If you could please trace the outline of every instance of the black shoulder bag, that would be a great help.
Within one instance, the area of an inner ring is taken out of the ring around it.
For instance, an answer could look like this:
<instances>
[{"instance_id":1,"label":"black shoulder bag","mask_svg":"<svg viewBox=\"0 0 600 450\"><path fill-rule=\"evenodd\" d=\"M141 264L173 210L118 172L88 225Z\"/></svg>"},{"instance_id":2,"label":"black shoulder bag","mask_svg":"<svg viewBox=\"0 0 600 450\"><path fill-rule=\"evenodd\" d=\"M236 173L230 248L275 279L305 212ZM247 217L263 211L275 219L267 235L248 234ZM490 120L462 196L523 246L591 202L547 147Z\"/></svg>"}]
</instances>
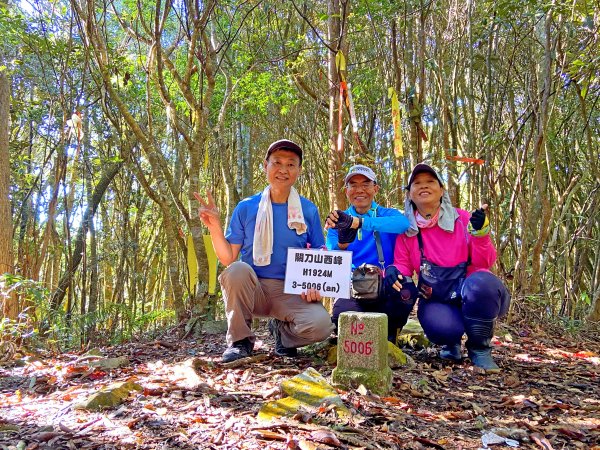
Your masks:
<instances>
[{"instance_id":1,"label":"black shoulder bag","mask_svg":"<svg viewBox=\"0 0 600 450\"><path fill-rule=\"evenodd\" d=\"M376 243L380 267L372 264L363 263L357 268L353 270L351 281L351 294L352 298L362 302L371 302L376 301L383 296L383 285L385 262L382 249L380 236L378 231L373 232Z\"/></svg>"}]
</instances>

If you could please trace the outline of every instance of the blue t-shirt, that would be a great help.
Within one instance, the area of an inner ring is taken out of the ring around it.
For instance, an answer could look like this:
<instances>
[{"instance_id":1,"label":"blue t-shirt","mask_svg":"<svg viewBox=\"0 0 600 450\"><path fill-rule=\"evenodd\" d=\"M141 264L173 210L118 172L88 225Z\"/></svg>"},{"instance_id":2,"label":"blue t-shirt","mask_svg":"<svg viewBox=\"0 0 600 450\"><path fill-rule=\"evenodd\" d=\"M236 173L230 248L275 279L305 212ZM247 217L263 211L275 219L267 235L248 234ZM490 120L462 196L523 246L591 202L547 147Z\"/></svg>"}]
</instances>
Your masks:
<instances>
[{"instance_id":1,"label":"blue t-shirt","mask_svg":"<svg viewBox=\"0 0 600 450\"><path fill-rule=\"evenodd\" d=\"M345 212L353 216L363 218L363 224L355 239L345 250L352 251L352 264L354 269L364 263L379 265L377 249L373 231L379 231L385 263L385 267L393 263L393 255L396 238L398 235L403 233L408 229L409 225L408 219L399 211L393 208L387 208L380 206L373 202L370 210L364 214L359 214L352 205ZM327 233L327 248L331 250L339 250L338 241L338 230L334 229L329 229Z\"/></svg>"},{"instance_id":2,"label":"blue t-shirt","mask_svg":"<svg viewBox=\"0 0 600 450\"><path fill-rule=\"evenodd\" d=\"M288 248L306 248L307 244L316 249L325 245L324 238L317 207L310 200L300 196L301 205L307 229L306 233L298 235L295 230L288 227L287 220L287 213L288 207L287 203L272 203L273 215L273 251L270 264L266 266L254 266L253 261L253 241L257 212L262 192L241 201L234 210L225 237L232 244L241 244L240 254L241 260L251 266L259 278L284 279L285 275Z\"/></svg>"}]
</instances>

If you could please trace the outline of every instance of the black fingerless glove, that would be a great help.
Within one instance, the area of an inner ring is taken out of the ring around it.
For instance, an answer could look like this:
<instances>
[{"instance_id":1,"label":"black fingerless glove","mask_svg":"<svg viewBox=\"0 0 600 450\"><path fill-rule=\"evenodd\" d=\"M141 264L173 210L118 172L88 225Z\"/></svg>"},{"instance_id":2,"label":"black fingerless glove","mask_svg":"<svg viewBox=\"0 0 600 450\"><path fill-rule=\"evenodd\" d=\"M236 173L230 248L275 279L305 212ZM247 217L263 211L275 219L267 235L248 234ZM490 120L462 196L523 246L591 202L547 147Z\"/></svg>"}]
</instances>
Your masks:
<instances>
[{"instance_id":1,"label":"black fingerless glove","mask_svg":"<svg viewBox=\"0 0 600 450\"><path fill-rule=\"evenodd\" d=\"M353 221L353 216L350 215L340 210L336 210L338 217L337 221L334 227L334 228L339 230L343 230L351 228Z\"/></svg>"},{"instance_id":2,"label":"black fingerless glove","mask_svg":"<svg viewBox=\"0 0 600 450\"><path fill-rule=\"evenodd\" d=\"M341 244L347 244L352 243L355 239L357 235L357 229L347 228L345 229L339 229L338 234L338 243Z\"/></svg>"},{"instance_id":3,"label":"black fingerless glove","mask_svg":"<svg viewBox=\"0 0 600 450\"><path fill-rule=\"evenodd\" d=\"M392 293L396 290L392 287L396 281L401 281L398 277L402 275L399 270L395 266L391 265L386 268L385 272L384 287L386 293Z\"/></svg>"},{"instance_id":4,"label":"black fingerless glove","mask_svg":"<svg viewBox=\"0 0 600 450\"><path fill-rule=\"evenodd\" d=\"M470 220L471 225L474 230L481 230L483 227L485 222L486 216L485 210L481 208L482 209L477 209L473 211L471 215Z\"/></svg>"}]
</instances>

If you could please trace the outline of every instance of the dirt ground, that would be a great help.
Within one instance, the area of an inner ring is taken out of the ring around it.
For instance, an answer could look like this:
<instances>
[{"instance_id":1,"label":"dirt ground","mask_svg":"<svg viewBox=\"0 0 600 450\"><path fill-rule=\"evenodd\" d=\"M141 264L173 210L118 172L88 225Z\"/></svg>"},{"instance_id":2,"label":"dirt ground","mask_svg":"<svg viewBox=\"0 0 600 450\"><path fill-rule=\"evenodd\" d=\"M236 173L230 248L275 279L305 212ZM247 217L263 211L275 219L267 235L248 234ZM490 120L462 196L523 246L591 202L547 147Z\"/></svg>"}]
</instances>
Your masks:
<instances>
[{"instance_id":1,"label":"dirt ground","mask_svg":"<svg viewBox=\"0 0 600 450\"><path fill-rule=\"evenodd\" d=\"M437 358L437 347L404 349L416 362L415 369L394 369L393 390L383 398L361 388L338 392L352 415L341 420L329 407L312 408L294 416L268 423L257 420L257 412L264 402L282 397L280 382L312 367L328 378L334 366L326 362L327 347L303 349L298 359L275 357L265 323L258 328L257 358L236 367L226 367L219 362L224 346L224 335L205 334L199 339L178 339L176 330L155 340L99 349L104 358L122 358L119 369L93 367L91 358L81 353L64 353L60 355L22 355L0 364L0 449L304 449L346 448L351 449L474 449L490 447L496 449L600 449L600 347L597 333L589 332L571 336L561 329L533 328L528 324L500 326L494 340L494 356L503 370L500 374L486 375L469 364L445 365ZM127 381L140 386L115 406L97 411L78 409L78 405L94 393L114 383Z\"/></svg>"}]
</instances>

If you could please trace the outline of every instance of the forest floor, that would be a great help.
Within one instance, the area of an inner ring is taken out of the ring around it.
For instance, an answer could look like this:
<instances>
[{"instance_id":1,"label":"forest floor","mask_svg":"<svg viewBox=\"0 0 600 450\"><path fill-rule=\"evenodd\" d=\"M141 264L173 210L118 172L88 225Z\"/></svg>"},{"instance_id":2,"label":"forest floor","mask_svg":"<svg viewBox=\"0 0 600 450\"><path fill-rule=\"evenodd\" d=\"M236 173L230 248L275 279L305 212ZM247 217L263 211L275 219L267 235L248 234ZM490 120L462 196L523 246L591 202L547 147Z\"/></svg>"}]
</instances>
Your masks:
<instances>
[{"instance_id":1,"label":"forest floor","mask_svg":"<svg viewBox=\"0 0 600 450\"><path fill-rule=\"evenodd\" d=\"M587 331L573 336L560 329L534 327L525 323L499 326L494 342L494 354L503 372L487 376L466 362L459 365L443 365L437 357L437 348L404 349L416 361L416 368L394 370L393 389L387 397L376 396L362 388L340 392L341 399L351 412L350 418L340 419L331 408L320 407L270 423L260 422L256 413L265 402L282 397L280 382L312 367L328 378L334 366L326 364L325 350L303 351L298 359L276 357L272 352L272 340L263 322L257 331L256 359L239 367L224 367L219 360L225 344L223 335L205 334L199 339L177 339L177 329L157 340L100 348L105 358L121 358L122 366L116 369L94 367L84 353L64 353L57 356L31 355L0 364L0 449L267 449L386 449L474 449L491 447L495 449L600 449L600 346L597 332ZM144 391L131 393L117 406L95 412L77 408L77 404L99 390L119 381L136 382ZM494 435L501 443L487 443Z\"/></svg>"}]
</instances>

